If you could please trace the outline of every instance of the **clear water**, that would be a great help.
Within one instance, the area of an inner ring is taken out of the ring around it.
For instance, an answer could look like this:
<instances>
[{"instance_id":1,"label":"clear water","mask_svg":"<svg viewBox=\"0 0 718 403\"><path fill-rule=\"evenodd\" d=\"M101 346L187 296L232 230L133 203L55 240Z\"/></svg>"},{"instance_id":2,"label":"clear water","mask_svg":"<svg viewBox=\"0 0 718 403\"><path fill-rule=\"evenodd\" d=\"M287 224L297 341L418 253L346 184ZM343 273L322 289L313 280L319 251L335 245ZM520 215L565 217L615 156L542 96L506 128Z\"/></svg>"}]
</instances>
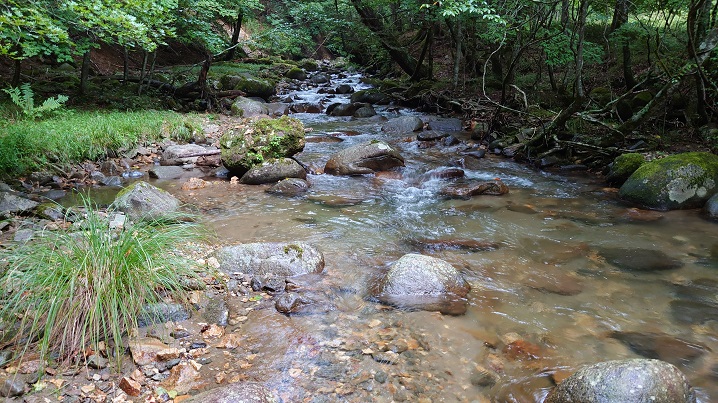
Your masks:
<instances>
[{"instance_id":1,"label":"clear water","mask_svg":"<svg viewBox=\"0 0 718 403\"><path fill-rule=\"evenodd\" d=\"M489 180L499 177L511 188L504 196L481 196L466 200L446 200L437 193L447 180L422 180L422 174L453 165L461 158L456 147L417 148L417 141L381 132L381 122L374 118L353 120L317 114L297 114L315 137L353 130L359 135L339 135L340 143L309 143L297 159L314 168L321 168L332 153L361 142L380 138L398 147L407 161L399 179L383 179L370 175L355 177L309 175L310 191L297 199L266 195L266 186L242 186L218 181L203 189L182 192L177 184L161 184L185 201L200 207L224 243L309 240L325 254L327 279L352 292L339 295L339 312L288 318L269 309L254 312L242 329L248 346L261 355L264 364L248 371L257 379L271 384L291 400L307 396L299 391L297 371L311 367L317 359L308 346L321 346L335 339L370 337L372 319L384 323L401 322L403 328L424 336L432 346L431 362L421 364L434 378L443 377L441 391L429 396L448 401L541 401L551 384L547 374L575 369L578 365L606 360L641 357L626 345L608 336L613 331L659 333L706 346L705 354L694 360L682 359L680 352L665 346L662 358L672 359L698 389L700 401L718 401L718 323L714 321L685 321L671 303L679 298L678 286L718 277L718 225L702 219L697 211L662 212L654 222L632 219L636 211L618 201L616 193L588 174L562 175L535 170L500 157L488 156L465 171L468 179ZM400 256L414 252L429 253L459 267L473 287L467 314L455 317L377 308L365 299L366 284ZM598 252L607 246L662 251L684 263L680 269L650 273L625 272L605 261ZM449 239L476 240L499 243L498 249L488 251L452 250L421 250L419 239ZM513 336L537 347L538 357L512 360L486 344L500 344ZM475 366L498 369L498 383L488 387L472 386L470 379ZM318 101L320 96L310 90L293 94L305 100ZM386 118L415 112L378 110ZM350 394L340 400L360 401L362 395ZM358 75L343 80L359 87ZM332 99L346 102L346 96Z\"/></svg>"}]
</instances>

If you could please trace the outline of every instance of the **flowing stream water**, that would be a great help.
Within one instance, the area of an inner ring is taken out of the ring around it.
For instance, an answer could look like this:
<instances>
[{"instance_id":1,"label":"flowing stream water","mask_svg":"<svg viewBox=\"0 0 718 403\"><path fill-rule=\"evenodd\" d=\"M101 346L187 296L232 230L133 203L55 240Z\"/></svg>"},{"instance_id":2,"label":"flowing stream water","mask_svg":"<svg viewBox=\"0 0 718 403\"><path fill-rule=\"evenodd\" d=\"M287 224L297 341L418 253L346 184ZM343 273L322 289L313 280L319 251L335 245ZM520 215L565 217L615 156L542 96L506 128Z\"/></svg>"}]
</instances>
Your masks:
<instances>
[{"instance_id":1,"label":"flowing stream water","mask_svg":"<svg viewBox=\"0 0 718 403\"><path fill-rule=\"evenodd\" d=\"M718 241L716 224L702 219L697 211L645 212L620 203L615 191L587 173L546 173L492 154L480 160L460 155L463 145L420 147L415 138L382 132L379 117L354 119L316 114L293 114L312 130L307 137L332 137L343 141L309 142L296 159L313 168L322 168L331 154L357 143L378 139L396 146L407 161L400 175L385 177L370 175L347 177L309 174L310 190L300 197L279 197L265 193L266 186L218 185L186 192L170 182L159 184L200 209L225 244L248 242L307 241L320 248L326 259L325 279L333 285L336 310L320 314L285 316L270 308L249 310L241 328L244 356L225 355L226 360L254 360L245 372L247 378L264 382L288 401L541 401L557 379L584 364L614 359L645 357L660 358L678 365L697 389L700 401L718 401L718 279ZM428 253L458 267L472 286L467 314L459 316L391 308L366 300L367 284L406 253ZM463 163L467 180L500 178L511 190L504 196L478 196L467 200L445 199L438 191L450 182L444 179L427 179L427 173ZM680 261L681 268L654 272L625 271L609 262L602 251L614 248L630 249L639 261L660 251ZM426 248L426 239L435 241L468 240L486 242L491 248ZM395 362L373 359L369 350L399 343ZM287 94L304 102L317 102L329 96L311 88ZM434 119L407 109L376 108L381 117L412 115ZM366 87L356 74L333 79L332 87L346 82L358 90ZM348 102L348 96L335 95L331 102ZM454 134L466 141L469 135Z\"/></svg>"}]
</instances>

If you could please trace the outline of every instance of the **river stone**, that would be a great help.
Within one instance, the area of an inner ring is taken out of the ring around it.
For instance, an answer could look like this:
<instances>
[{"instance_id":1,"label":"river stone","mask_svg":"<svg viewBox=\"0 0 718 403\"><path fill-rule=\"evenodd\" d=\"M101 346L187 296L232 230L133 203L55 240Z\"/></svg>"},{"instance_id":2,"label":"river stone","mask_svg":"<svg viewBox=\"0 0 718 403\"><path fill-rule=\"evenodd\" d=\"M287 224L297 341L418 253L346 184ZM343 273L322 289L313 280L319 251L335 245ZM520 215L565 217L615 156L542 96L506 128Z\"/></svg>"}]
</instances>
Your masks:
<instances>
[{"instance_id":1,"label":"river stone","mask_svg":"<svg viewBox=\"0 0 718 403\"><path fill-rule=\"evenodd\" d=\"M280 401L272 393L272 392L261 384L253 382L242 382L240 383L234 383L206 391L196 395L185 401L191 403L204 403L208 402L217 403L276 403Z\"/></svg>"},{"instance_id":2,"label":"river stone","mask_svg":"<svg viewBox=\"0 0 718 403\"><path fill-rule=\"evenodd\" d=\"M323 84L331 82L329 76L323 73L318 73L316 74L315 74L310 77L310 81L314 84Z\"/></svg>"},{"instance_id":3,"label":"river stone","mask_svg":"<svg viewBox=\"0 0 718 403\"><path fill-rule=\"evenodd\" d=\"M293 314L314 314L325 313L336 309L331 302L327 300L326 296L315 292L288 292L278 297L275 303L275 307L278 312L288 315Z\"/></svg>"},{"instance_id":4,"label":"river stone","mask_svg":"<svg viewBox=\"0 0 718 403\"><path fill-rule=\"evenodd\" d=\"M384 142L378 141L373 141L356 145L343 150L333 155L327 162L325 166L325 173L335 175L353 175L370 174L375 172L388 170L395 167L404 166L404 159L396 150Z\"/></svg>"},{"instance_id":5,"label":"river stone","mask_svg":"<svg viewBox=\"0 0 718 403\"><path fill-rule=\"evenodd\" d=\"M693 361L704 355L710 350L704 345L700 343L688 341L683 339L660 333L624 331L614 331L609 334L610 337L620 341L636 353L646 358L657 359L668 362L674 365L682 365Z\"/></svg>"},{"instance_id":6,"label":"river stone","mask_svg":"<svg viewBox=\"0 0 718 403\"><path fill-rule=\"evenodd\" d=\"M207 301L202 313L202 316L205 322L212 323L222 326L227 326L229 315L229 308L223 297L214 296Z\"/></svg>"},{"instance_id":7,"label":"river stone","mask_svg":"<svg viewBox=\"0 0 718 403\"><path fill-rule=\"evenodd\" d=\"M711 278L700 278L691 281L685 284L677 284L673 285L677 299L670 302L672 316L678 323L693 323L700 324L711 320L718 321L718 301L715 296L718 295L718 280Z\"/></svg>"},{"instance_id":8,"label":"river stone","mask_svg":"<svg viewBox=\"0 0 718 403\"><path fill-rule=\"evenodd\" d=\"M711 219L718 220L718 193L714 194L705 204L703 209L704 213L707 217Z\"/></svg>"},{"instance_id":9,"label":"river stone","mask_svg":"<svg viewBox=\"0 0 718 403\"><path fill-rule=\"evenodd\" d=\"M590 403L610 403L614 402L631 403L691 403L696 402L695 392L683 374L675 366L659 360L641 359L628 359L602 362L581 368L558 385L546 398L545 403L571 403L575 402Z\"/></svg>"},{"instance_id":10,"label":"river stone","mask_svg":"<svg viewBox=\"0 0 718 403\"><path fill-rule=\"evenodd\" d=\"M224 90L239 90L244 92L249 97L259 97L266 100L276 93L275 85L269 81L249 76L234 76L228 75L223 77L219 80Z\"/></svg>"},{"instance_id":11,"label":"river stone","mask_svg":"<svg viewBox=\"0 0 718 403\"><path fill-rule=\"evenodd\" d=\"M446 133L433 130L428 130L426 131L420 132L417 136L417 140L420 141L434 141L439 140L445 137L448 137Z\"/></svg>"},{"instance_id":12,"label":"river stone","mask_svg":"<svg viewBox=\"0 0 718 403\"><path fill-rule=\"evenodd\" d=\"M341 84L335 88L335 92L338 94L348 94L353 92L354 90L352 86L348 84Z\"/></svg>"},{"instance_id":13,"label":"river stone","mask_svg":"<svg viewBox=\"0 0 718 403\"><path fill-rule=\"evenodd\" d=\"M4 397L15 397L23 395L25 392L24 388L26 383L19 377L15 377L13 376L3 380L2 384L0 387L0 395Z\"/></svg>"},{"instance_id":14,"label":"river stone","mask_svg":"<svg viewBox=\"0 0 718 403\"><path fill-rule=\"evenodd\" d=\"M307 76L306 72L302 69L298 67L292 67L285 75L286 77L291 79L300 80L306 80Z\"/></svg>"},{"instance_id":15,"label":"river stone","mask_svg":"<svg viewBox=\"0 0 718 403\"><path fill-rule=\"evenodd\" d=\"M486 182L450 185L443 188L438 192L443 196L450 198L458 198L467 199L473 196L484 195L502 195L509 192L509 188L501 180L496 180L491 182Z\"/></svg>"},{"instance_id":16,"label":"river stone","mask_svg":"<svg viewBox=\"0 0 718 403\"><path fill-rule=\"evenodd\" d=\"M629 271L644 272L659 271L676 269L682 267L683 263L679 260L671 257L659 250L611 247L601 248L598 252L607 262L623 270Z\"/></svg>"},{"instance_id":17,"label":"river stone","mask_svg":"<svg viewBox=\"0 0 718 403\"><path fill-rule=\"evenodd\" d=\"M379 90L375 89L371 89L367 90L363 90L357 91L351 95L350 99L352 103L359 102L363 102L370 103L376 105L381 105L388 104L391 100L391 98Z\"/></svg>"},{"instance_id":18,"label":"river stone","mask_svg":"<svg viewBox=\"0 0 718 403\"><path fill-rule=\"evenodd\" d=\"M308 181L298 178L288 178L278 182L266 190L267 193L281 195L290 196L294 196L307 192L310 186Z\"/></svg>"},{"instance_id":19,"label":"river stone","mask_svg":"<svg viewBox=\"0 0 718 403\"><path fill-rule=\"evenodd\" d=\"M39 203L18 195L13 194L9 192L0 191L0 217L9 214L15 214L25 212L33 209L39 205Z\"/></svg>"},{"instance_id":20,"label":"river stone","mask_svg":"<svg viewBox=\"0 0 718 403\"><path fill-rule=\"evenodd\" d=\"M209 148L194 144L184 144L182 145L173 145L166 147L162 154L161 165L182 165L196 163L199 157L199 156L207 154L209 152L214 152L219 153L219 150L213 147Z\"/></svg>"},{"instance_id":21,"label":"river stone","mask_svg":"<svg viewBox=\"0 0 718 403\"><path fill-rule=\"evenodd\" d=\"M618 156L609 166L609 171L606 177L606 182L612 185L620 186L645 162L645 158L642 154L636 153L627 153Z\"/></svg>"},{"instance_id":22,"label":"river stone","mask_svg":"<svg viewBox=\"0 0 718 403\"><path fill-rule=\"evenodd\" d=\"M382 127L381 130L385 132L398 134L409 133L420 131L423 129L423 122L420 118L413 116L402 116L400 117L394 118L385 123Z\"/></svg>"},{"instance_id":23,"label":"river stone","mask_svg":"<svg viewBox=\"0 0 718 403\"><path fill-rule=\"evenodd\" d=\"M274 183L287 178L293 178L306 179L307 174L304 168L294 160L289 158L284 158L280 159L273 159L265 162L252 168L240 178L240 183L254 185L270 183Z\"/></svg>"},{"instance_id":24,"label":"river stone","mask_svg":"<svg viewBox=\"0 0 718 403\"><path fill-rule=\"evenodd\" d=\"M155 220L177 212L180 207L180 201L169 193L146 182L138 181L124 189L118 194L112 204L115 209L124 212L132 220L144 219L145 220Z\"/></svg>"},{"instance_id":25,"label":"river stone","mask_svg":"<svg viewBox=\"0 0 718 403\"><path fill-rule=\"evenodd\" d=\"M227 131L220 137L221 156L222 162L227 169L239 177L255 166L259 165L266 160L280 158L289 157L303 150L305 145L304 132L304 126L299 120L287 116L283 116L277 119L265 118L254 120L246 124Z\"/></svg>"},{"instance_id":26,"label":"river stone","mask_svg":"<svg viewBox=\"0 0 718 403\"><path fill-rule=\"evenodd\" d=\"M708 199L718 191L718 156L710 153L702 152L690 152L675 155L645 163L632 174L619 190L619 196L624 200L650 208L662 210L685 209L702 207Z\"/></svg>"},{"instance_id":27,"label":"river stone","mask_svg":"<svg viewBox=\"0 0 718 403\"><path fill-rule=\"evenodd\" d=\"M352 114L353 117L358 118L364 118L371 117L376 115L376 112L374 108L369 104L365 104L358 107L356 111Z\"/></svg>"},{"instance_id":28,"label":"river stone","mask_svg":"<svg viewBox=\"0 0 718 403\"><path fill-rule=\"evenodd\" d=\"M151 178L167 180L173 179L177 179L189 177L195 177L204 176L200 169L185 169L179 166L154 166L147 172Z\"/></svg>"},{"instance_id":29,"label":"river stone","mask_svg":"<svg viewBox=\"0 0 718 403\"><path fill-rule=\"evenodd\" d=\"M251 117L269 114L269 110L265 103L254 100L245 97L237 97L230 107L232 115L243 117Z\"/></svg>"},{"instance_id":30,"label":"river stone","mask_svg":"<svg viewBox=\"0 0 718 403\"><path fill-rule=\"evenodd\" d=\"M337 103L327 106L326 114L330 116L336 116L334 117L345 116L351 116L355 113L358 108L358 104L348 104Z\"/></svg>"},{"instance_id":31,"label":"river stone","mask_svg":"<svg viewBox=\"0 0 718 403\"><path fill-rule=\"evenodd\" d=\"M142 310L137 318L137 323L138 327L143 327L148 325L157 323L176 322L186 320L190 318L190 313L183 304L174 303L161 302L159 303L147 304L143 306Z\"/></svg>"},{"instance_id":32,"label":"river stone","mask_svg":"<svg viewBox=\"0 0 718 403\"><path fill-rule=\"evenodd\" d=\"M220 270L229 274L236 272L252 275L262 275L269 274L287 277L310 273L321 273L325 264L323 254L310 244L303 242L295 242L293 243L249 243L223 247L217 251L216 256L220 264Z\"/></svg>"},{"instance_id":33,"label":"river stone","mask_svg":"<svg viewBox=\"0 0 718 403\"><path fill-rule=\"evenodd\" d=\"M440 259L429 256L416 254L406 254L394 263L384 277L372 286L372 295L381 302L405 308L416 308L431 311L438 311L450 314L463 314L466 310L466 296L470 290L470 286L459 272L450 264Z\"/></svg>"},{"instance_id":34,"label":"river stone","mask_svg":"<svg viewBox=\"0 0 718 403\"><path fill-rule=\"evenodd\" d=\"M436 118L428 121L428 129L433 130L447 132L453 132L462 131L463 129L462 121L457 118Z\"/></svg>"}]
</instances>

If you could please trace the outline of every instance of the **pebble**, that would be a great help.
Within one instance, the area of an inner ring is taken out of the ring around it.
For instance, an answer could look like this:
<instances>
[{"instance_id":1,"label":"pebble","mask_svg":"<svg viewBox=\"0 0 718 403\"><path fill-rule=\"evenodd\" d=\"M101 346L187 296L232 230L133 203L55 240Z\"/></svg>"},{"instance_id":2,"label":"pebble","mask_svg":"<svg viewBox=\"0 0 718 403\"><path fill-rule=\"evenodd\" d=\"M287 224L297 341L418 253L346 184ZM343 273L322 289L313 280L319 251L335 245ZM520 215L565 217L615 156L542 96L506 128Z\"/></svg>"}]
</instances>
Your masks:
<instances>
[{"instance_id":1,"label":"pebble","mask_svg":"<svg viewBox=\"0 0 718 403\"><path fill-rule=\"evenodd\" d=\"M24 392L24 388L25 384L20 378L16 379L12 378L5 380L0 388L0 394L4 397L10 397L21 396Z\"/></svg>"}]
</instances>

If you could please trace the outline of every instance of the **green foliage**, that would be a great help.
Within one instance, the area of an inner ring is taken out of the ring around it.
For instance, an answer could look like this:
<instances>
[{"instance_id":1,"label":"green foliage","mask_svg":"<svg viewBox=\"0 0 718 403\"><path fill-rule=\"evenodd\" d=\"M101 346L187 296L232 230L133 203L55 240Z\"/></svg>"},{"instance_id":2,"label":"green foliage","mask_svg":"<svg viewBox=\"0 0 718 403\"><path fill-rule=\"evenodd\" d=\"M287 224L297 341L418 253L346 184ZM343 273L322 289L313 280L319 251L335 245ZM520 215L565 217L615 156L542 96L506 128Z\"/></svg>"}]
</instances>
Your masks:
<instances>
[{"instance_id":1,"label":"green foliage","mask_svg":"<svg viewBox=\"0 0 718 403\"><path fill-rule=\"evenodd\" d=\"M489 5L487 1L483 0L445 0L441 1L437 1L432 4L422 4L420 8L428 8L432 6L437 6L440 10L440 14L445 17L458 17L458 16L471 14L476 15L485 20L504 24L505 22L504 18L496 12L494 8Z\"/></svg>"},{"instance_id":2,"label":"green foliage","mask_svg":"<svg viewBox=\"0 0 718 403\"><path fill-rule=\"evenodd\" d=\"M191 133L186 124L197 130L192 118L172 112L147 111L139 112L78 112L69 116L53 117L39 121L24 120L5 124L0 133L0 175L18 175L31 170L56 167L60 164L71 164L89 160L95 160L105 157L108 150L128 149L140 143L160 140L166 137L186 136Z\"/></svg>"},{"instance_id":3,"label":"green foliage","mask_svg":"<svg viewBox=\"0 0 718 403\"><path fill-rule=\"evenodd\" d=\"M63 94L56 97L47 98L40 106L35 106L34 97L34 92L28 83L24 83L19 87L12 87L8 89L3 89L10 97L13 103L18 107L25 118L36 119L57 111L61 109L69 98Z\"/></svg>"},{"instance_id":4,"label":"green foliage","mask_svg":"<svg viewBox=\"0 0 718 403\"><path fill-rule=\"evenodd\" d=\"M65 22L55 18L53 13L49 12L50 2L46 0L38 0L33 2L18 0L6 0L0 8L0 56L4 55L14 59L23 59L39 55L54 55L60 60L71 60L74 44L70 37Z\"/></svg>"},{"instance_id":5,"label":"green foliage","mask_svg":"<svg viewBox=\"0 0 718 403\"><path fill-rule=\"evenodd\" d=\"M200 224L184 221L142 221L126 225L122 228L110 228L108 216L101 211L86 197L83 207L73 215L82 214L82 219L66 229L40 231L28 242L3 253L0 263L5 269L0 279L0 289L5 300L0 315L6 328L16 326L16 338L19 358L37 342L40 354L44 359L52 352L63 360L73 358L88 347L98 350L98 342L103 341L114 348L114 356L120 361L124 351L123 337L128 330L137 326L137 318L146 304L162 302L166 297L181 303L186 302L186 292L181 284L198 277L192 269L192 262L181 254L177 247L203 238L203 232Z\"/></svg>"}]
</instances>

